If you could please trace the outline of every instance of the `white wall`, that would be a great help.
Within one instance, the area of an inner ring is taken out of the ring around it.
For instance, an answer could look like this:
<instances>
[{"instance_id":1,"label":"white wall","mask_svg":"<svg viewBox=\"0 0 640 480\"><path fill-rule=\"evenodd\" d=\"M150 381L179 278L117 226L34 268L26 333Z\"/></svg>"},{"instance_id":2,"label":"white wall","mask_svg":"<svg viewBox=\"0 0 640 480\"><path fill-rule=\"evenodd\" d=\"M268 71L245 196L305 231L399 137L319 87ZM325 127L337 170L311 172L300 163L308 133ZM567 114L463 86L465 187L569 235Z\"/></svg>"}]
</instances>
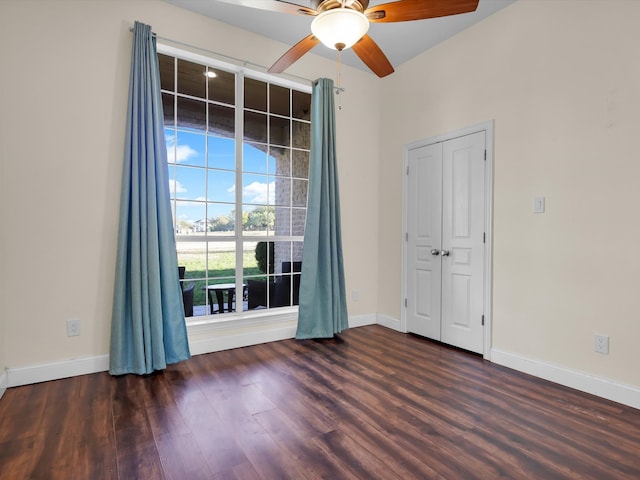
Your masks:
<instances>
[{"instance_id":1,"label":"white wall","mask_svg":"<svg viewBox=\"0 0 640 480\"><path fill-rule=\"evenodd\" d=\"M521 0L401 67L383 85L380 189L380 247L379 312L400 318L402 227L402 145L495 118L494 215L493 348L502 352L635 387L640 387L640 294L640 250L637 246L640 238L640 166L636 142L640 128L640 65L637 48L640 43L640 2L621 1ZM610 335L610 355L593 352L593 336L595 332ZM532 198L538 195L546 195L546 214L532 214Z\"/></svg>"},{"instance_id":2,"label":"white wall","mask_svg":"<svg viewBox=\"0 0 640 480\"><path fill-rule=\"evenodd\" d=\"M1 310L6 322L0 343L0 364L15 368L108 354L125 118L132 36L129 30L135 20L150 24L159 36L268 66L289 47L155 0L33 1L7 0L0 2L0 57L2 61L0 108L3 181L0 197L3 236L1 277L8 290ZM379 159L376 144L362 139L376 138L379 132L378 107L369 100L378 97L379 85L371 74L343 66L343 110L337 114L339 171L341 183L345 264L347 288L360 290L360 302L348 304L351 316L375 314L377 299L377 246L378 216L370 201L377 197ZM335 62L309 54L288 71L309 79L335 76ZM65 323L68 318L81 319L82 336L66 338ZM197 329L198 345L214 344L220 332Z\"/></svg>"}]
</instances>

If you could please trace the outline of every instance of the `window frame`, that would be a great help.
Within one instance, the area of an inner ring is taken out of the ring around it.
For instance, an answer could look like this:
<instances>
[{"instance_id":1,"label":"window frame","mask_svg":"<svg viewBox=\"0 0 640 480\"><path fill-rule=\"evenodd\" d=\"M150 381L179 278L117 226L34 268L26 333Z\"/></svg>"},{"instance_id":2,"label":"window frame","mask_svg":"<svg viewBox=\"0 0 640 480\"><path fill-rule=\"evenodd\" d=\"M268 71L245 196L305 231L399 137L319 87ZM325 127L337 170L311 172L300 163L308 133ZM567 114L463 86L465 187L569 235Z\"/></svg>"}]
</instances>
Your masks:
<instances>
[{"instance_id":1,"label":"window frame","mask_svg":"<svg viewBox=\"0 0 640 480\"><path fill-rule=\"evenodd\" d=\"M214 243L224 241L235 243L235 285L243 285L245 276L243 263L244 243L265 240L272 242L286 241L292 243L304 243L304 236L296 235L280 235L256 236L242 229L243 201L243 172L242 166L244 139L244 79L248 78L302 92L310 95L312 91L311 83L305 84L218 59L214 56L204 55L169 45L157 40L157 53L200 64L216 69L220 69L235 75L235 100L234 104L235 126L234 137L235 147L235 229L232 235L221 235L212 240L205 235L190 235L178 234L174 227L174 237L177 242L197 242ZM256 310L244 310L243 301L236 301L236 311L222 314L212 314L208 312L204 315L185 318L188 327L200 326L200 329L213 322L217 324L231 322L241 325L250 325L257 322L261 324L274 318L289 319L293 313L297 316L298 306L294 305ZM290 115L292 121L300 121L311 124L311 119L305 120L295 118ZM288 179L297 179L291 170ZM294 147L293 142L289 148L293 150L306 150ZM279 118L284 116L278 113L272 113Z\"/></svg>"}]
</instances>

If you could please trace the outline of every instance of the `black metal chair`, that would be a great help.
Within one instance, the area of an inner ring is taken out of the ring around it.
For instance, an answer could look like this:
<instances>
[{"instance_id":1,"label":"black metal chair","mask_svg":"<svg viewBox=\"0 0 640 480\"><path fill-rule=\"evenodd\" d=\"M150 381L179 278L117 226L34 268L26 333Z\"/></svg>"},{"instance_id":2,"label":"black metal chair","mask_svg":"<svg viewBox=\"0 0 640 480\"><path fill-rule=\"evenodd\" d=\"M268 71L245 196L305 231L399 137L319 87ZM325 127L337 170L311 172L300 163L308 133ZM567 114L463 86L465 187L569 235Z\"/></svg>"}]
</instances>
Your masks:
<instances>
[{"instance_id":1,"label":"black metal chair","mask_svg":"<svg viewBox=\"0 0 640 480\"><path fill-rule=\"evenodd\" d=\"M193 313L194 295L195 283L190 283L187 287L182 289L182 293L185 317L192 317Z\"/></svg>"},{"instance_id":2,"label":"black metal chair","mask_svg":"<svg viewBox=\"0 0 640 480\"><path fill-rule=\"evenodd\" d=\"M185 317L192 317L193 313L194 295L195 283L190 283L185 289L184 283L184 279L185 275L186 267L180 265L178 268L181 290L182 290L183 304Z\"/></svg>"}]
</instances>

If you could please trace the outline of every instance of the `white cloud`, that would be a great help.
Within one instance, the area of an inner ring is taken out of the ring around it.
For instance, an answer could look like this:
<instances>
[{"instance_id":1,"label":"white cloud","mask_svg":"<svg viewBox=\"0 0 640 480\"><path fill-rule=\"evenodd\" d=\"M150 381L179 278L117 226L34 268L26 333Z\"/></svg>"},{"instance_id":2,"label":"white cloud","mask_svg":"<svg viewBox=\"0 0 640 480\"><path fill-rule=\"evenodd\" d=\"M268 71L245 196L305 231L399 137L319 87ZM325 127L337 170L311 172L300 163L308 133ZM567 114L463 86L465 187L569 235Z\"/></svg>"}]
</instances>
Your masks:
<instances>
[{"instance_id":1,"label":"white cloud","mask_svg":"<svg viewBox=\"0 0 640 480\"><path fill-rule=\"evenodd\" d=\"M171 194L179 193L183 193L187 191L187 190L180 182L170 178L169 181L169 187Z\"/></svg>"},{"instance_id":2,"label":"white cloud","mask_svg":"<svg viewBox=\"0 0 640 480\"><path fill-rule=\"evenodd\" d=\"M177 162L178 163L188 160L192 157L198 152L188 145L175 145L175 135L166 135L165 138L167 149L167 154L168 162L171 163Z\"/></svg>"},{"instance_id":3,"label":"white cloud","mask_svg":"<svg viewBox=\"0 0 640 480\"><path fill-rule=\"evenodd\" d=\"M254 182L243 188L243 201L250 203L256 203L263 204L268 203L273 204L275 199L275 182L268 183ZM228 189L228 191L236 191L233 186L232 189Z\"/></svg>"}]
</instances>

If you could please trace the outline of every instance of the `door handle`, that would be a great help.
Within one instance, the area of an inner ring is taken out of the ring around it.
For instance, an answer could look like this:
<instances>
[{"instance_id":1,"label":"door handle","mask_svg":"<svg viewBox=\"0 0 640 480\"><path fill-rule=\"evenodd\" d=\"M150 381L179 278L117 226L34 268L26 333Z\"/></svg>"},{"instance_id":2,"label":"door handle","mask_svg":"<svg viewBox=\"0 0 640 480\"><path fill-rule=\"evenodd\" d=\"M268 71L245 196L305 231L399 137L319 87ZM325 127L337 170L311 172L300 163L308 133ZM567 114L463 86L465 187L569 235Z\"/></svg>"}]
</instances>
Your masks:
<instances>
[{"instance_id":1,"label":"door handle","mask_svg":"<svg viewBox=\"0 0 640 480\"><path fill-rule=\"evenodd\" d=\"M432 249L431 252L432 255L436 256L440 254L440 251L437 249Z\"/></svg>"},{"instance_id":2,"label":"door handle","mask_svg":"<svg viewBox=\"0 0 640 480\"><path fill-rule=\"evenodd\" d=\"M442 250L441 252L441 256L446 257L444 256L449 256L450 254L450 252L446 250Z\"/></svg>"}]
</instances>

